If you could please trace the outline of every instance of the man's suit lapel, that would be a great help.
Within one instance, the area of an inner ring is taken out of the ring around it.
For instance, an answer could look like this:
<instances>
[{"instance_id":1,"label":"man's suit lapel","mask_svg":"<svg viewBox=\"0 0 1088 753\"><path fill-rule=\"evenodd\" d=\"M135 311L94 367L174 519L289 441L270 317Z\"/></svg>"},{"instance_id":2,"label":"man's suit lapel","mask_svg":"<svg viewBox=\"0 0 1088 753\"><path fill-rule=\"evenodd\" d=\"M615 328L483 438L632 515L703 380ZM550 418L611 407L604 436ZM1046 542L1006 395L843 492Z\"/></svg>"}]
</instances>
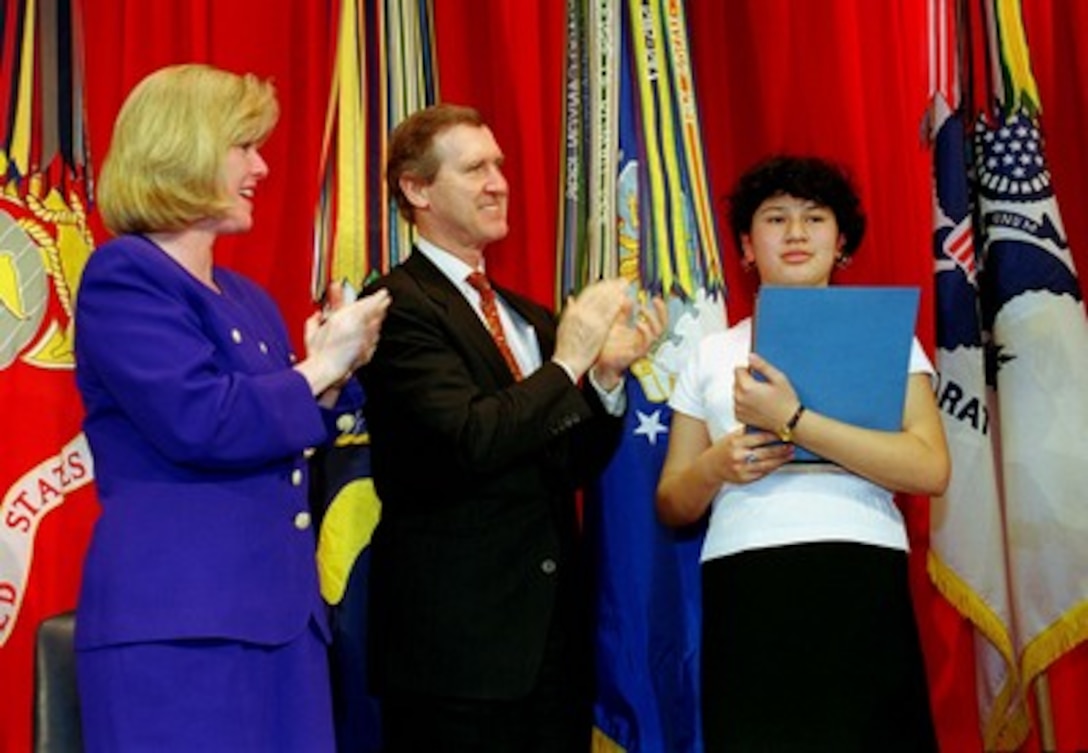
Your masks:
<instances>
[{"instance_id":1,"label":"man's suit lapel","mask_svg":"<svg viewBox=\"0 0 1088 753\"><path fill-rule=\"evenodd\" d=\"M485 325L461 293L451 282L424 254L414 250L403 264L403 269L416 280L422 290L446 316L453 337L461 341L468 352L481 362L486 363L499 382L503 384L513 382L513 376ZM537 321L527 318L535 327Z\"/></svg>"}]
</instances>

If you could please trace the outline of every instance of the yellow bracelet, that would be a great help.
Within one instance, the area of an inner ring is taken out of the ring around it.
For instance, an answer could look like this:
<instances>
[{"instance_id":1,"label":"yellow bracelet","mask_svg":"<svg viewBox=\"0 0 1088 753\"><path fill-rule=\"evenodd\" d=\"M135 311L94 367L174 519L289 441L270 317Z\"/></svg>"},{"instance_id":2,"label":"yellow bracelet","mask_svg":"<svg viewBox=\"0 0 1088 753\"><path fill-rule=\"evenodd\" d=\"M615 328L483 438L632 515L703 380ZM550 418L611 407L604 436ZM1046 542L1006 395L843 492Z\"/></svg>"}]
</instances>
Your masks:
<instances>
[{"instance_id":1,"label":"yellow bracelet","mask_svg":"<svg viewBox=\"0 0 1088 753\"><path fill-rule=\"evenodd\" d=\"M776 433L782 442L792 442L794 430L803 413L805 412L805 406L799 403L798 407L794 413L784 426L777 430Z\"/></svg>"}]
</instances>

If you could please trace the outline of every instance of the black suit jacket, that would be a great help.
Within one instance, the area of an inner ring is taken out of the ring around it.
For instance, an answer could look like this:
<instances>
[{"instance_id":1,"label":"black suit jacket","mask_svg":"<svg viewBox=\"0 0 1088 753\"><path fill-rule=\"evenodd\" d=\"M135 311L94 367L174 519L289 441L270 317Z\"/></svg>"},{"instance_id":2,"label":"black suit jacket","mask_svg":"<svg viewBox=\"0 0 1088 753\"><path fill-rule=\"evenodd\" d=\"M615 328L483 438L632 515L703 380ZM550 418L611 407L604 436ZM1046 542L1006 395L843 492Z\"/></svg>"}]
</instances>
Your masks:
<instances>
[{"instance_id":1,"label":"black suit jacket","mask_svg":"<svg viewBox=\"0 0 1088 753\"><path fill-rule=\"evenodd\" d=\"M545 365L516 383L482 322L457 288L422 254L417 252L370 288L387 288L393 297L375 356L363 371L375 482L383 513L372 542L371 603L373 666L378 688L463 698L499 699L520 697L531 689L539 669L549 626L568 632L570 641L587 640L582 599L585 585L579 554L574 491L578 483L602 468L617 444L623 422L606 414L593 390L576 388L562 369L549 361L555 342L555 320L548 310L507 290L497 289L503 300L535 327Z\"/></svg>"}]
</instances>

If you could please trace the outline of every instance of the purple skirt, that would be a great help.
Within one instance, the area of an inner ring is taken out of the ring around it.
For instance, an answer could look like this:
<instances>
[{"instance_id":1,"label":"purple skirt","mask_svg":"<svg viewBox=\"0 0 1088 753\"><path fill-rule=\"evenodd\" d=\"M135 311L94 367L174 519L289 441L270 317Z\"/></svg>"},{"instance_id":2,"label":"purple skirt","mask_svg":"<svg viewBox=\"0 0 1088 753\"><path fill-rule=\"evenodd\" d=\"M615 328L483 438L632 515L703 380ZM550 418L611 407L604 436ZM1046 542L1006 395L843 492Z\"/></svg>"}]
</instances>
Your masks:
<instances>
[{"instance_id":1,"label":"purple skirt","mask_svg":"<svg viewBox=\"0 0 1088 753\"><path fill-rule=\"evenodd\" d=\"M84 743L86 753L256 752L265 753L332 753L335 749L326 646L312 621L310 628L286 644L269 646L225 640L191 640L120 645L79 651L77 661Z\"/></svg>"}]
</instances>

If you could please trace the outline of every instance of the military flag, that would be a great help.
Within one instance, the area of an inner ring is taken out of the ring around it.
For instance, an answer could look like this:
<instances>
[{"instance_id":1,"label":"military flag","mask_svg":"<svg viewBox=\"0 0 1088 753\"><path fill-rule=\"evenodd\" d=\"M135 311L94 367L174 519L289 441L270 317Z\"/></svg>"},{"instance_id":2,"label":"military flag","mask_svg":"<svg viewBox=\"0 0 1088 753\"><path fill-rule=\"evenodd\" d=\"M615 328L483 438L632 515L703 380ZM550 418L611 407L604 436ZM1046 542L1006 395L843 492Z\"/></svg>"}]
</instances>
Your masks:
<instances>
[{"instance_id":1,"label":"military flag","mask_svg":"<svg viewBox=\"0 0 1088 753\"><path fill-rule=\"evenodd\" d=\"M1088 551L1082 546L1088 523L1083 491L1088 481L1088 439L1081 426L1088 409L1088 322L1046 161L1037 95L1018 0L989 0L980 6L962 2L936 8L934 30L950 30L934 47L957 52L946 56L962 75L935 76L934 125L935 227L934 242L938 297L938 395L953 456L953 479L945 496L933 501L929 570L936 585L976 628L977 689L984 748L1016 750L1032 730L1026 697L1049 665L1088 636Z\"/></svg>"},{"instance_id":2,"label":"military flag","mask_svg":"<svg viewBox=\"0 0 1088 753\"><path fill-rule=\"evenodd\" d=\"M699 553L702 530L676 531L664 527L655 517L654 494L667 443L670 415L667 401L681 364L702 336L725 326L724 301L716 230L711 212L689 59L683 3L658 0L568 2L567 72L558 290L559 299L598 278L621 275L634 282L641 303L649 293L664 294L670 312L670 332L652 354L632 368L626 387L628 405L623 441L596 488L587 495L584 523L594 551L596 680L593 748L600 753L619 751L702 751L698 712Z\"/></svg>"},{"instance_id":3,"label":"military flag","mask_svg":"<svg viewBox=\"0 0 1088 753\"><path fill-rule=\"evenodd\" d=\"M74 300L83 268L95 243L87 220L92 175L85 126L82 28L80 0L14 0L0 4L0 400L4 439L0 456L0 673L4 703L0 705L0 749L29 750L35 630L43 619L74 608L82 559L97 510L90 487L94 466L80 426L82 410L73 377L72 320Z\"/></svg>"}]
</instances>

